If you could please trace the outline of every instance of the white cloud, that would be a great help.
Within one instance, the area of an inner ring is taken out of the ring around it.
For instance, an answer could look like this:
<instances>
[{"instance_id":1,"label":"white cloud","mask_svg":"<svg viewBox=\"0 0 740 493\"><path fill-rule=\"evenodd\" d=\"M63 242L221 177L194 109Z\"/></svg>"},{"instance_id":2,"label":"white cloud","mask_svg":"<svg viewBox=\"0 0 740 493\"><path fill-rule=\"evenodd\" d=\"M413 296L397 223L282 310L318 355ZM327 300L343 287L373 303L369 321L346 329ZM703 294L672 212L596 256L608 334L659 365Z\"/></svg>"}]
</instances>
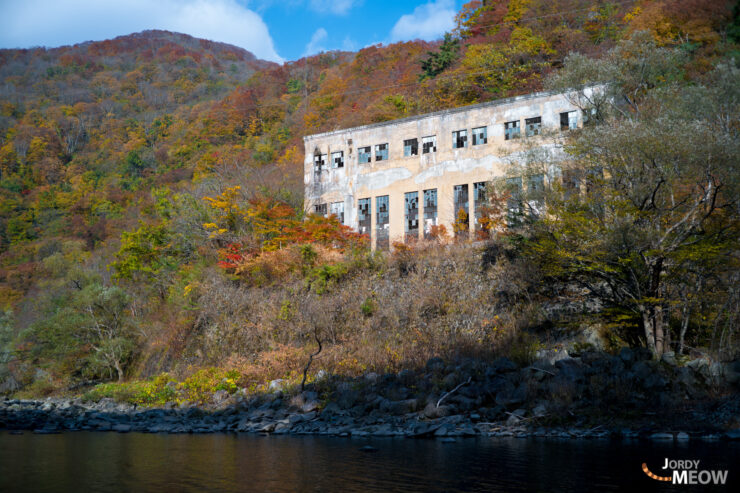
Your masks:
<instances>
[{"instance_id":1,"label":"white cloud","mask_svg":"<svg viewBox=\"0 0 740 493\"><path fill-rule=\"evenodd\" d=\"M0 46L9 48L39 46L58 46L92 40L103 40L148 29L160 29L184 33L197 37L228 43L247 49L260 58L280 62L284 61L276 51L267 26L258 14L234 0L25 0L17 2L3 2L0 8Z\"/></svg>"},{"instance_id":2,"label":"white cloud","mask_svg":"<svg viewBox=\"0 0 740 493\"><path fill-rule=\"evenodd\" d=\"M343 41L342 44L342 50L347 51L354 51L357 49L357 45L353 39L352 40L350 36L346 36Z\"/></svg>"},{"instance_id":3,"label":"white cloud","mask_svg":"<svg viewBox=\"0 0 740 493\"><path fill-rule=\"evenodd\" d=\"M311 55L327 50L322 43L327 39L328 35L327 31L322 27L321 27L315 31L305 49L304 55Z\"/></svg>"},{"instance_id":4,"label":"white cloud","mask_svg":"<svg viewBox=\"0 0 740 493\"><path fill-rule=\"evenodd\" d=\"M324 13L329 12L338 15L345 15L353 6L360 4L363 0L309 0L309 7L316 12Z\"/></svg>"},{"instance_id":5,"label":"white cloud","mask_svg":"<svg viewBox=\"0 0 740 493\"><path fill-rule=\"evenodd\" d=\"M420 39L429 41L439 38L444 33L454 28L454 20L456 13L454 0L436 0L415 8L412 14L403 15L396 23L392 29L390 37L392 42L407 40Z\"/></svg>"}]
</instances>

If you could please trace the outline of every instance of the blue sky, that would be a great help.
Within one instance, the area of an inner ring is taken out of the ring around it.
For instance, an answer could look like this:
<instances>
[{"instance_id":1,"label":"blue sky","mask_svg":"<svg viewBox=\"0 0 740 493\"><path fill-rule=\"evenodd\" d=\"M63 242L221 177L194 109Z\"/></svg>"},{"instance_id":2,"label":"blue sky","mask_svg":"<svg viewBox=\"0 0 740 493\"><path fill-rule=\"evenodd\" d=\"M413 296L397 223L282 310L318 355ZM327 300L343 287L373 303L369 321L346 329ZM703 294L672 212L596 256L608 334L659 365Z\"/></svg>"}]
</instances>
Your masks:
<instances>
[{"instance_id":1,"label":"blue sky","mask_svg":"<svg viewBox=\"0 0 740 493\"><path fill-rule=\"evenodd\" d=\"M415 39L435 40L452 28L454 16L464 0L69 0L0 0L0 48L11 48L41 46L53 47L91 40L102 40L147 29L162 29L180 32L203 38L230 43L248 49L261 58L278 62L297 59L305 55L334 49L357 50L368 45Z\"/></svg>"}]
</instances>

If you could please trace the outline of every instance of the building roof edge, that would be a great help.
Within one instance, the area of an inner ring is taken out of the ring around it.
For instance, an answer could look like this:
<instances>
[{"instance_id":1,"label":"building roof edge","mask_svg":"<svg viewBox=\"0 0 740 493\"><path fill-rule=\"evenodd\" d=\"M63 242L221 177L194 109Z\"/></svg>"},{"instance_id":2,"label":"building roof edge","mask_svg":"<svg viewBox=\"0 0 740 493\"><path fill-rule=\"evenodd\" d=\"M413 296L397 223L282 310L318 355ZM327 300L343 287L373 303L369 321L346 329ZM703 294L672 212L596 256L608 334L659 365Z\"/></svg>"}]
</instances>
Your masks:
<instances>
[{"instance_id":1,"label":"building roof edge","mask_svg":"<svg viewBox=\"0 0 740 493\"><path fill-rule=\"evenodd\" d=\"M543 91L505 98L479 103L446 109L433 112L375 123L340 129L314 134L305 135L303 138L304 142L313 139L335 135L348 132L364 130L429 118L450 114L458 113L475 109L508 104L514 102L521 101L560 94L567 94L582 89L602 86L605 84L590 84L579 87L563 91Z\"/></svg>"}]
</instances>

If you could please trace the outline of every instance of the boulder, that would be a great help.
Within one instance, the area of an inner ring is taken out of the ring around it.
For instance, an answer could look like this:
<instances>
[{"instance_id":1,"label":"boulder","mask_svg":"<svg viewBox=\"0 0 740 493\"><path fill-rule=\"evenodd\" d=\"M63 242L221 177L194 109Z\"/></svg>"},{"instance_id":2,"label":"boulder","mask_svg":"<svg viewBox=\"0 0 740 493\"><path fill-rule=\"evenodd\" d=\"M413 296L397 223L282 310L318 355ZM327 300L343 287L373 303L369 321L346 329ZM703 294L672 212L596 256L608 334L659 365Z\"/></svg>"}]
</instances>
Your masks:
<instances>
[{"instance_id":1,"label":"boulder","mask_svg":"<svg viewBox=\"0 0 740 493\"><path fill-rule=\"evenodd\" d=\"M373 384L377 383L379 376L376 372L370 372L366 374L365 373L364 378L368 383Z\"/></svg>"},{"instance_id":2,"label":"boulder","mask_svg":"<svg viewBox=\"0 0 740 493\"><path fill-rule=\"evenodd\" d=\"M439 357L435 357L428 360L425 367L427 372L440 372L445 369L445 364L443 360Z\"/></svg>"},{"instance_id":3,"label":"boulder","mask_svg":"<svg viewBox=\"0 0 740 493\"><path fill-rule=\"evenodd\" d=\"M495 400L498 405L508 408L523 403L527 397L527 387L522 383L512 391L513 390L504 390L497 394Z\"/></svg>"},{"instance_id":4,"label":"boulder","mask_svg":"<svg viewBox=\"0 0 740 493\"><path fill-rule=\"evenodd\" d=\"M526 409L517 409L510 414L506 422L506 426L514 426L521 422L525 418L526 414Z\"/></svg>"},{"instance_id":5,"label":"boulder","mask_svg":"<svg viewBox=\"0 0 740 493\"><path fill-rule=\"evenodd\" d=\"M553 349L545 349L537 351L536 358L534 364L534 366L542 368L542 367L551 366L559 361L570 358L568 351L564 348L555 348Z\"/></svg>"},{"instance_id":6,"label":"boulder","mask_svg":"<svg viewBox=\"0 0 740 493\"><path fill-rule=\"evenodd\" d=\"M429 402L426 406L423 411L423 416L429 419L435 419L447 416L449 415L449 406L443 404L437 407L435 402Z\"/></svg>"},{"instance_id":7,"label":"boulder","mask_svg":"<svg viewBox=\"0 0 740 493\"><path fill-rule=\"evenodd\" d=\"M515 371L518 369L518 365L511 360L505 357L500 357L492 362L491 367L498 373L503 373Z\"/></svg>"},{"instance_id":8,"label":"boulder","mask_svg":"<svg viewBox=\"0 0 740 493\"><path fill-rule=\"evenodd\" d=\"M533 416L537 417L541 417L546 415L547 411L547 407L544 403L538 405L533 408L532 412Z\"/></svg>"},{"instance_id":9,"label":"boulder","mask_svg":"<svg viewBox=\"0 0 740 493\"><path fill-rule=\"evenodd\" d=\"M212 401L216 404L220 404L228 399L229 399L230 395L228 391L224 390L219 390L215 392L214 392L212 396Z\"/></svg>"},{"instance_id":10,"label":"boulder","mask_svg":"<svg viewBox=\"0 0 740 493\"><path fill-rule=\"evenodd\" d=\"M731 362L725 363L723 371L726 382L731 385L740 386L740 360L736 360Z\"/></svg>"},{"instance_id":11,"label":"boulder","mask_svg":"<svg viewBox=\"0 0 740 493\"><path fill-rule=\"evenodd\" d=\"M286 383L284 379L277 379L269 382L268 387L268 391L273 392L283 391Z\"/></svg>"},{"instance_id":12,"label":"boulder","mask_svg":"<svg viewBox=\"0 0 740 493\"><path fill-rule=\"evenodd\" d=\"M418 401L415 399L408 399L406 400L390 402L388 409L388 413L395 415L402 415L410 413L415 412L418 406Z\"/></svg>"},{"instance_id":13,"label":"boulder","mask_svg":"<svg viewBox=\"0 0 740 493\"><path fill-rule=\"evenodd\" d=\"M350 409L355 406L360 397L359 391L349 388L345 387L341 389L337 389L334 400L340 409Z\"/></svg>"},{"instance_id":14,"label":"boulder","mask_svg":"<svg viewBox=\"0 0 740 493\"><path fill-rule=\"evenodd\" d=\"M676 354L672 351L668 352L665 352L661 357L661 361L666 364L674 367L678 365L675 355Z\"/></svg>"},{"instance_id":15,"label":"boulder","mask_svg":"<svg viewBox=\"0 0 740 493\"><path fill-rule=\"evenodd\" d=\"M314 399L315 400L310 400L304 403L301 407L301 411L305 413L309 413L318 410L320 407L320 403L319 401Z\"/></svg>"}]
</instances>

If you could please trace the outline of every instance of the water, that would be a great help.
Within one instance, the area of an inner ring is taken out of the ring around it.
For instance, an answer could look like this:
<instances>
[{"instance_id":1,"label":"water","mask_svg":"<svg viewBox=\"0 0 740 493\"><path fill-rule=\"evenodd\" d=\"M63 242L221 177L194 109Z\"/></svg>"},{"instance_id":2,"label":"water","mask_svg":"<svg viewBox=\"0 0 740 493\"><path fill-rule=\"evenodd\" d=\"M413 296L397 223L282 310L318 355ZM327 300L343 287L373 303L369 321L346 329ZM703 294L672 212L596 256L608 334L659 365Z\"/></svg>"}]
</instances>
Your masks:
<instances>
[{"instance_id":1,"label":"water","mask_svg":"<svg viewBox=\"0 0 740 493\"><path fill-rule=\"evenodd\" d=\"M0 491L61 492L155 491L161 492L208 491L258 491L281 492L306 491L336 492L357 491L484 491L489 492L544 491L695 491L696 487L665 484L646 477L640 467L646 461L652 471L659 475L666 458L702 460L700 469L729 469L728 485L703 487L699 491L740 491L740 444L724 442L707 443L695 441L683 444L643 442L597 441L564 441L539 439L493 438L461 439L454 444L431 440L385 439L354 439L305 436L168 435L73 432L57 435L12 435L0 431ZM376 452L364 452L360 448L369 444L376 448Z\"/></svg>"}]
</instances>

